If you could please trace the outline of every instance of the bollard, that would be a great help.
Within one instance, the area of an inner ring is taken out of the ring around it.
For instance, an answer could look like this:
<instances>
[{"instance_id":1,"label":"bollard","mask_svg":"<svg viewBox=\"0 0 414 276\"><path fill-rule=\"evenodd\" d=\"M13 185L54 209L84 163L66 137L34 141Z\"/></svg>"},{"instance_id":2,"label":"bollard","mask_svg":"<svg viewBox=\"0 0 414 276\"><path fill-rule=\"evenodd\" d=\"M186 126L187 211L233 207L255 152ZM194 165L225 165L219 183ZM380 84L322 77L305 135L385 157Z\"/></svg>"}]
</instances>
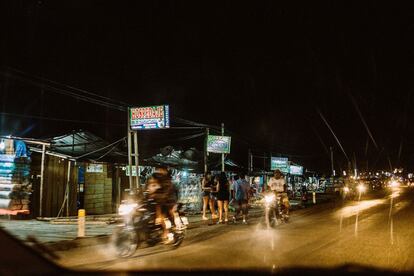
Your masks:
<instances>
[{"instance_id":1,"label":"bollard","mask_svg":"<svg viewBox=\"0 0 414 276\"><path fill-rule=\"evenodd\" d=\"M78 212L78 237L85 237L85 210L83 209L79 209Z\"/></svg>"},{"instance_id":2,"label":"bollard","mask_svg":"<svg viewBox=\"0 0 414 276\"><path fill-rule=\"evenodd\" d=\"M316 194L314 190L312 194L313 194L313 204L316 204Z\"/></svg>"}]
</instances>

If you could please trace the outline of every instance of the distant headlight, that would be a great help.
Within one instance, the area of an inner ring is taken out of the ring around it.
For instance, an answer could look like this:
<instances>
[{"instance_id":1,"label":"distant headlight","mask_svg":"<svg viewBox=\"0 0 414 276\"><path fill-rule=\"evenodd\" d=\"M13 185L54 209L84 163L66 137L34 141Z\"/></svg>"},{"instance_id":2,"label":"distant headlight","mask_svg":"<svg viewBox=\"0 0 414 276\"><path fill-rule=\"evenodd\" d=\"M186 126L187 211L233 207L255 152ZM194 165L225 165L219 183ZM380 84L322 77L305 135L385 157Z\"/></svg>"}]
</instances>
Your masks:
<instances>
[{"instance_id":1,"label":"distant headlight","mask_svg":"<svg viewBox=\"0 0 414 276\"><path fill-rule=\"evenodd\" d=\"M349 187L344 187L343 190L346 194L347 193L350 191Z\"/></svg>"},{"instance_id":2,"label":"distant headlight","mask_svg":"<svg viewBox=\"0 0 414 276\"><path fill-rule=\"evenodd\" d=\"M118 209L118 214L124 216L124 215L128 215L139 205L136 203L129 203L127 204L121 204Z\"/></svg>"},{"instance_id":3,"label":"distant headlight","mask_svg":"<svg viewBox=\"0 0 414 276\"><path fill-rule=\"evenodd\" d=\"M400 186L400 182L396 180L392 180L394 181L390 181L389 185L391 186L389 187L399 187Z\"/></svg>"}]
</instances>

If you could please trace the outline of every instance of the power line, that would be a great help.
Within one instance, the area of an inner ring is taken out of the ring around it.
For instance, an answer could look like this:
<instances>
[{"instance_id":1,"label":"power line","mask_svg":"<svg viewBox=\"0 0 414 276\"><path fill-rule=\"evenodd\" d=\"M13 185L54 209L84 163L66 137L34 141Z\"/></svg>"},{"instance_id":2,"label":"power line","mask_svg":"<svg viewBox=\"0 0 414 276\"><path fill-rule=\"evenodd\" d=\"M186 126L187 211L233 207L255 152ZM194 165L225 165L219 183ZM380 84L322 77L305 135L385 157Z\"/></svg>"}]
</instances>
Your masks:
<instances>
[{"instance_id":1,"label":"power line","mask_svg":"<svg viewBox=\"0 0 414 276\"><path fill-rule=\"evenodd\" d=\"M113 146L123 141L125 141L126 137L124 137L110 144L98 149L82 155L77 157L76 158L76 159L80 159L86 156L90 155L94 153L99 152L103 150Z\"/></svg>"},{"instance_id":2,"label":"power line","mask_svg":"<svg viewBox=\"0 0 414 276\"><path fill-rule=\"evenodd\" d=\"M79 92L92 96L113 102L116 102L121 105L127 106L128 104L122 101L113 99L108 97L104 96L82 89L69 85L59 82L43 77L42 77L19 70L15 68L10 67L6 67L9 71L13 71L16 73L34 78L39 80L43 82L48 82L55 85L59 85L75 91Z\"/></svg>"},{"instance_id":3,"label":"power line","mask_svg":"<svg viewBox=\"0 0 414 276\"><path fill-rule=\"evenodd\" d=\"M37 119L42 120L46 120L64 122L78 123L89 124L98 124L103 125L120 126L124 127L126 125L124 124L106 123L94 121L86 121L78 120L66 119L60 118L48 117L33 115L29 115L13 113L4 112L0 112L0 115L16 117L29 118Z\"/></svg>"},{"instance_id":4,"label":"power line","mask_svg":"<svg viewBox=\"0 0 414 276\"><path fill-rule=\"evenodd\" d=\"M23 76L19 76L9 72L0 72L1 74L7 77L11 77L30 84L40 88L42 88L48 91L67 96L73 97L73 98L92 103L116 110L121 111L126 111L127 107L121 105L110 103L100 99L95 99L91 97L79 94L78 93L61 88L58 88L43 82L35 81Z\"/></svg>"},{"instance_id":5,"label":"power line","mask_svg":"<svg viewBox=\"0 0 414 276\"><path fill-rule=\"evenodd\" d=\"M48 91L63 95L105 107L120 111L126 111L128 106L127 103L107 97L81 89L42 77L38 76L13 68L7 67L7 72L0 72L2 74L7 77L11 77L47 90ZM17 116L25 118L31 118L67 122L91 124L113 125L118 126L125 126L125 124L114 124L98 122L65 119L46 117L31 115L25 115L9 113L3 113L0 113L7 116ZM178 117L173 117L176 122L191 126L192 127L172 127L169 129L192 129L209 128L213 130L219 131L221 127L196 122ZM265 147L259 145L247 139L236 133L226 129L226 130L231 136L249 146L252 146L264 149ZM281 145L279 148L283 148Z\"/></svg>"}]
</instances>

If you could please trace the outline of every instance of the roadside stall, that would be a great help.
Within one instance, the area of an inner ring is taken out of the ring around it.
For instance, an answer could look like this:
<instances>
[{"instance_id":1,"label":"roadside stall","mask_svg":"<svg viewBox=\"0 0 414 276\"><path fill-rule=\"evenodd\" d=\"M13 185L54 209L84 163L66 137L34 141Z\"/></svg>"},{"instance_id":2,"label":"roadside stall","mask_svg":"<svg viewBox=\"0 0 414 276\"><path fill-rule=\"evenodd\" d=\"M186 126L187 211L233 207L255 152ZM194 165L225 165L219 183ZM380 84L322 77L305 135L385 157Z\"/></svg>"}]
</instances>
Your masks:
<instances>
[{"instance_id":1,"label":"roadside stall","mask_svg":"<svg viewBox=\"0 0 414 276\"><path fill-rule=\"evenodd\" d=\"M161 153L144 160L141 162L142 166L139 166L139 173L141 177L141 182L142 188L144 188L146 180L154 171L158 167L168 167L171 172L172 180L178 191L178 201L183 204L188 213L196 213L200 212L202 205L201 181L203 176L201 172L201 164L199 161L201 155L194 147L184 151L179 150L175 150L171 147L165 147L161 149ZM128 190L129 186L128 181L129 171L125 165L122 169L123 178L121 188L125 197L126 193L125 190ZM132 169L132 176L136 176L135 166Z\"/></svg>"},{"instance_id":2,"label":"roadside stall","mask_svg":"<svg viewBox=\"0 0 414 276\"><path fill-rule=\"evenodd\" d=\"M31 159L25 141L19 138L0 138L0 215L30 215L30 201L32 193L32 184L30 176L30 169Z\"/></svg>"}]
</instances>

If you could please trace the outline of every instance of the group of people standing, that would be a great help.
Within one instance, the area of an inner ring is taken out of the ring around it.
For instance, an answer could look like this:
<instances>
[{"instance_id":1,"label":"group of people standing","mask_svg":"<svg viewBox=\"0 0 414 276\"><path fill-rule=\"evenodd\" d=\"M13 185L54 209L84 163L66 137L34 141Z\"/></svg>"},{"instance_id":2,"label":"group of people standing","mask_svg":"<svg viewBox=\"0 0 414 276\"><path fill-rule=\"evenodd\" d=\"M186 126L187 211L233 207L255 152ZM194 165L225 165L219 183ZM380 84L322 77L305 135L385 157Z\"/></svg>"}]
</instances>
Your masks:
<instances>
[{"instance_id":1,"label":"group of people standing","mask_svg":"<svg viewBox=\"0 0 414 276\"><path fill-rule=\"evenodd\" d=\"M237 209L232 220L237 221L238 214L242 213L243 223L247 224L246 218L248 209L248 204L250 189L250 185L246 179L244 174L240 174L234 177L234 178L231 182L227 177L225 171L213 176L211 172L206 172L202 180L203 202L203 211L202 220L208 220L206 214L208 206L210 208L212 219L218 219L219 224L228 222L229 218L229 205L231 201L237 204ZM215 208L215 204L217 200L218 216Z\"/></svg>"},{"instance_id":2,"label":"group of people standing","mask_svg":"<svg viewBox=\"0 0 414 276\"><path fill-rule=\"evenodd\" d=\"M202 220L208 220L206 213L209 206L212 219L218 219L219 224L228 222L229 216L229 206L230 202L237 206L236 211L233 217L233 221L236 222L240 213L242 213L243 224L247 224L246 220L248 209L248 205L251 189L250 185L246 178L245 174L241 173L235 176L232 181L228 179L225 172L222 172L214 176L213 176L211 172L206 172L202 180L203 202L203 209ZM273 175L269 180L267 184L267 189L275 193L281 197L282 203L288 212L290 206L289 200L287 194L287 187L284 175L280 170L275 170ZM215 209L216 202L217 202L218 212L218 216Z\"/></svg>"}]
</instances>

